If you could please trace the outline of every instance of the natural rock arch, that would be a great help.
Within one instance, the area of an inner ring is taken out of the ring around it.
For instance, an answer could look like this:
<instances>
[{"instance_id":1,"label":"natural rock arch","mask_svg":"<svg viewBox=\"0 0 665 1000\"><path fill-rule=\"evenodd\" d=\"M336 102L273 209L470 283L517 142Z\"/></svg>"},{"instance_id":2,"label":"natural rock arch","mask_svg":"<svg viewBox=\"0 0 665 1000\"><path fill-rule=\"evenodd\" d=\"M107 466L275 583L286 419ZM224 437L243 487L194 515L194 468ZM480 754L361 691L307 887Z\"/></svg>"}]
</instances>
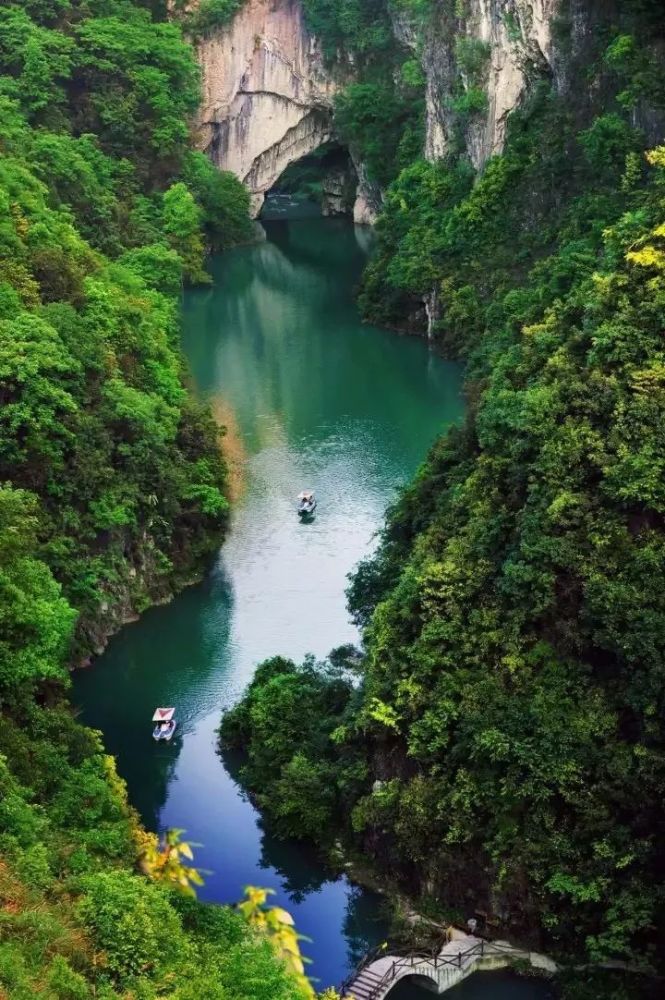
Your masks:
<instances>
[{"instance_id":1,"label":"natural rock arch","mask_svg":"<svg viewBox=\"0 0 665 1000\"><path fill-rule=\"evenodd\" d=\"M199 59L202 67L204 96L200 117L201 144L219 168L234 172L251 190L253 215L258 214L265 194L290 163L314 151L332 137L332 101L340 83L325 66L319 46L306 28L300 0L247 0L230 25L203 39L199 46Z\"/></svg>"}]
</instances>

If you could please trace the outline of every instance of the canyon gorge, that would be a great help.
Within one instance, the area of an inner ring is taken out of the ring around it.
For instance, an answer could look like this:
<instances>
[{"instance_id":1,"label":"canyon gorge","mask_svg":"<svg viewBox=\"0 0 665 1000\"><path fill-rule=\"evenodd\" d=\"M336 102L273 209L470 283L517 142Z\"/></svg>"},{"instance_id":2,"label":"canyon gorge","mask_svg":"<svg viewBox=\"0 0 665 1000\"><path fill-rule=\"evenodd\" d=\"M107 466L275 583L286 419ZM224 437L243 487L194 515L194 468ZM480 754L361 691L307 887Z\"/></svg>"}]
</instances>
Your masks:
<instances>
[{"instance_id":1,"label":"canyon gorge","mask_svg":"<svg viewBox=\"0 0 665 1000\"><path fill-rule=\"evenodd\" d=\"M247 0L228 25L211 30L198 40L197 50L203 77L203 98L198 121L201 147L220 169L233 171L250 190L253 215L258 215L265 196L288 166L335 138L333 107L335 95L357 75L353 57L341 51L337 60L325 59L319 40L308 30L301 0ZM486 108L464 127L464 143L475 169L481 169L489 157L503 149L507 117L518 106L538 77L554 77L558 86L565 86L566 75L560 70L551 28L557 12L557 0L468 0L463 26L443 8L435 13L425 29L420 31L408 9L390 8L395 39L423 66L426 94L424 156L433 161L449 152L460 118L451 105L460 85L467 89L481 85L486 93ZM374 223L382 201L378 185L369 178L361 157L350 149L357 190L353 211L354 222ZM458 54L465 44L480 53L480 64L470 73L460 68Z\"/></svg>"}]
</instances>

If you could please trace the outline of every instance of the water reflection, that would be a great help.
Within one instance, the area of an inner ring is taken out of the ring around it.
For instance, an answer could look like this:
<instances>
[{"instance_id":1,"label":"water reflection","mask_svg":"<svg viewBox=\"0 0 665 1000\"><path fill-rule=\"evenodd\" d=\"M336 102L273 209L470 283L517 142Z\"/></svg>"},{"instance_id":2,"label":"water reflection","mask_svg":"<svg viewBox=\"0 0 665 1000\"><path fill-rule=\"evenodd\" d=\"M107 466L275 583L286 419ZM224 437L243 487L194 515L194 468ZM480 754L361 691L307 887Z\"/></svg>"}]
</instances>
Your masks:
<instances>
[{"instance_id":1,"label":"water reflection","mask_svg":"<svg viewBox=\"0 0 665 1000\"><path fill-rule=\"evenodd\" d=\"M84 706L84 720L88 724L103 731L106 749L117 758L119 774L129 779L131 799L149 829L157 829L167 798L167 791L176 776L178 760L184 744L219 693L218 664L225 654L234 602L231 582L220 564L198 585L185 591L172 604L148 610L137 623L127 626L111 643L102 660L75 674L75 702ZM171 743L154 743L151 739L153 711L158 704L177 705L178 729Z\"/></svg>"},{"instance_id":2,"label":"water reflection","mask_svg":"<svg viewBox=\"0 0 665 1000\"><path fill-rule=\"evenodd\" d=\"M216 732L222 710L235 702L260 660L276 653L299 658L309 651L320 657L339 644L358 640L345 609L346 574L370 551L387 505L420 462L435 434L461 413L459 369L427 353L426 345L360 324L351 295L364 258L353 227L342 221L322 219L267 226L269 242L228 253L213 262L214 287L186 293L183 311L183 343L197 387L231 426L230 440L239 471L230 535L206 580L124 630L92 668L75 676L75 698L83 707L84 720L102 730L132 799L149 828L180 827L198 844L197 863L210 872L200 896L209 901L236 902L247 883L276 889L276 900L292 910L299 930L311 938L312 972L325 985L339 982L368 946L385 937L381 898L333 875L302 843L276 841L238 785L234 761L216 755ZM156 704L176 704L180 739L167 746L152 743L150 718ZM320 504L310 524L302 524L294 509L294 496L305 486L316 490Z\"/></svg>"},{"instance_id":3,"label":"water reflection","mask_svg":"<svg viewBox=\"0 0 665 1000\"><path fill-rule=\"evenodd\" d=\"M522 977L509 970L475 973L445 993L446 1000L554 1000L556 995L554 986L547 980L530 977ZM432 1000L432 991L416 983L415 978L406 977L389 994L389 1000Z\"/></svg>"}]
</instances>

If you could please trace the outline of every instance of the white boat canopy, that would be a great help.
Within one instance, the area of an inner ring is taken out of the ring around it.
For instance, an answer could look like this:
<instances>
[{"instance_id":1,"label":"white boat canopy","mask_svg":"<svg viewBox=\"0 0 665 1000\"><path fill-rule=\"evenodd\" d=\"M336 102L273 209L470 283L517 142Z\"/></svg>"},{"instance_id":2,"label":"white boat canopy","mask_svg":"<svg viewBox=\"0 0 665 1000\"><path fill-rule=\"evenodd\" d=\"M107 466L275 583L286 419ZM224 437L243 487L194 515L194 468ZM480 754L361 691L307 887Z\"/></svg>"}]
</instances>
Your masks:
<instances>
[{"instance_id":1,"label":"white boat canopy","mask_svg":"<svg viewBox=\"0 0 665 1000\"><path fill-rule=\"evenodd\" d=\"M175 711L175 707L159 707L156 708L152 718L152 722L169 722L173 717Z\"/></svg>"},{"instance_id":2,"label":"white boat canopy","mask_svg":"<svg viewBox=\"0 0 665 1000\"><path fill-rule=\"evenodd\" d=\"M312 499L314 495L312 490L304 490L298 495L297 500L308 500Z\"/></svg>"}]
</instances>

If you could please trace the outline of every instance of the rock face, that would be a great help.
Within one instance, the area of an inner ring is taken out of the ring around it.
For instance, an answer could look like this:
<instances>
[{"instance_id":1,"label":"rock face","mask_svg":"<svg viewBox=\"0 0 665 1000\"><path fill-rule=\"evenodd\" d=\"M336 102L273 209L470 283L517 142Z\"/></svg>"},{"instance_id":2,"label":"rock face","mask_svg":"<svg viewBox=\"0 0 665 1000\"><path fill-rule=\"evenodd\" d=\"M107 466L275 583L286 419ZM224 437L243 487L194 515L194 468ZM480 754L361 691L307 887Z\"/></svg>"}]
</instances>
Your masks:
<instances>
[{"instance_id":1,"label":"rock face","mask_svg":"<svg viewBox=\"0 0 665 1000\"><path fill-rule=\"evenodd\" d=\"M381 209L382 203L382 194L379 186L368 178L366 169L364 165L351 150L351 155L357 177L356 195L353 207L353 219L356 224L373 226Z\"/></svg>"},{"instance_id":2,"label":"rock face","mask_svg":"<svg viewBox=\"0 0 665 1000\"><path fill-rule=\"evenodd\" d=\"M351 214L353 210L357 184L357 177L351 161L346 164L331 167L325 174L322 181L322 213L324 217Z\"/></svg>"},{"instance_id":3,"label":"rock face","mask_svg":"<svg viewBox=\"0 0 665 1000\"><path fill-rule=\"evenodd\" d=\"M288 165L333 139L332 108L334 94L347 80L324 63L320 46L306 27L301 0L246 0L229 26L216 30L199 42L199 58L203 74L203 99L199 123L201 145L219 168L234 172L250 189L254 217L258 214L266 194ZM416 29L404 13L393 13L393 30L400 43L420 57L426 78L426 126L425 155L431 160L443 157L453 144L462 141L475 168L481 169L489 157L503 149L508 114L521 103L534 76L562 77L564 64L558 59L553 40L553 26L562 0L458 0L455 5L438 0L427 25ZM353 215L356 222L373 224L381 207L381 191L369 181L362 164L354 157L357 186ZM460 115L459 102L475 91L484 104Z\"/></svg>"},{"instance_id":4,"label":"rock face","mask_svg":"<svg viewBox=\"0 0 665 1000\"><path fill-rule=\"evenodd\" d=\"M561 0L462 0L456 7L459 17L450 12L451 5L438 5L433 21L425 33L422 61L426 76L426 157L433 160L445 155L456 133L460 133L473 165L480 170L489 157L503 149L508 114L520 103L534 76L556 74L552 28ZM474 89L485 94L485 108L467 113L467 120L460 123L459 100ZM400 33L405 36L406 30L403 26Z\"/></svg>"},{"instance_id":5,"label":"rock face","mask_svg":"<svg viewBox=\"0 0 665 1000\"><path fill-rule=\"evenodd\" d=\"M213 33L199 43L199 58L203 75L203 100L199 123L202 145L219 168L234 172L251 190L253 215L258 214L266 192L290 163L315 150L332 137L332 99L341 82L325 67L319 45L307 30L300 0L247 0L230 25Z\"/></svg>"}]
</instances>

